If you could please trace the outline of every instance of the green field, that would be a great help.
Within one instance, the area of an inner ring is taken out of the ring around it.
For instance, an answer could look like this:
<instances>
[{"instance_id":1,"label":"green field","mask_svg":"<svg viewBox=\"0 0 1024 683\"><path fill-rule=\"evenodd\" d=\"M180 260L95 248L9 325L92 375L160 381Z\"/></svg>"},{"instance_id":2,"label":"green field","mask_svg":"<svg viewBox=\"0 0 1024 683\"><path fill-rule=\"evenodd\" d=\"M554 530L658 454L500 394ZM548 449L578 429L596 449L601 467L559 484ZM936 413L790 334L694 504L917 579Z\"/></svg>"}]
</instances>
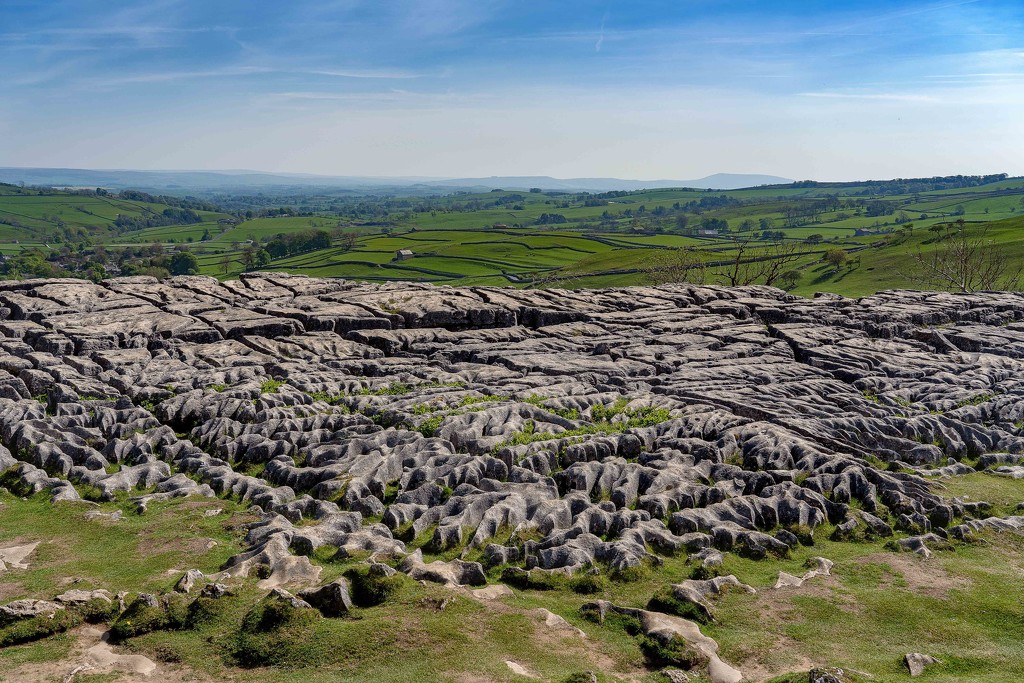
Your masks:
<instances>
[{"instance_id":1,"label":"green field","mask_svg":"<svg viewBox=\"0 0 1024 683\"><path fill-rule=\"evenodd\" d=\"M169 207L161 202L2 186L0 193L0 253L10 256L33 249L49 252L51 261L62 244L75 244L84 251L83 270L97 244L116 254L127 247L137 260L141 249L163 249L164 256L150 262L163 264L175 250L187 249L197 257L198 272L222 278L235 277L253 264L253 254L278 237L323 230L331 235L331 247L268 259L259 268L317 276L385 281L410 280L455 284L499 284L517 286L623 286L658 281L650 272L690 251L709 264L702 280L713 285L731 282L721 265L737 257L768 254L780 240L798 253L786 266L800 275L786 285L802 296L822 290L856 296L887 288L921 286L912 272L911 253L936 246L936 234L928 230L962 218L969 234L985 235L1008 259L1021 260L1024 213L1024 180L998 179L961 188L915 191L921 183L907 182L765 187L731 191L674 189L598 194L553 192L512 192L456 193L424 199L361 197L357 204L317 210L300 215L256 215L199 210L193 223L124 229L117 216L151 222ZM822 258L828 249L843 249L850 258L840 267L828 266ZM704 234L718 220L729 232ZM413 252L398 259L398 250Z\"/></svg>"},{"instance_id":2,"label":"green field","mask_svg":"<svg viewBox=\"0 0 1024 683\"><path fill-rule=\"evenodd\" d=\"M117 647L152 658L175 680L227 680L256 683L326 683L330 681L523 681L504 662L517 661L543 680L558 683L590 679L569 676L595 670L600 681L666 682L620 620L587 620L580 607L598 598L640 609L659 591L692 576L694 567L684 554L659 554L660 566L619 580L602 576L578 585L565 577L549 585L517 587L500 600L477 600L467 591L400 577L383 605L354 607L346 618L311 619L294 633L282 632L265 656L271 665L255 666L246 661L257 642L244 641L244 618L267 594L254 577L233 582L230 595L210 603L206 618L177 627L143 627ZM983 531L973 543L959 543L926 559L911 553L896 553L881 540L834 542L830 524L816 528L813 546L799 546L787 557L764 561L727 553L722 571L757 589L757 594L728 590L717 602L715 620L700 627L719 644L722 658L740 668L751 680L790 683L806 681L809 663L824 662L873 675L859 680L910 681L901 659L906 652L929 652L942 662L927 671L922 681L1000 683L1024 676L1024 585L1020 581L1020 535ZM54 595L67 589L70 576L76 588L127 591L129 603L139 591L168 594L187 566L212 574L244 546L245 526L258 518L232 499L180 499L152 504L144 515L123 495L113 502L51 504L45 493L22 498L0 488L0 543L44 541L30 558L30 569L7 571L2 589L5 600ZM0 681L60 681L82 656L74 651L87 637L78 629L0 648ZM1008 510L1024 497L1024 482L978 473L945 482L944 495L969 495ZM344 556L327 545L309 558L322 569L321 582L331 581L364 562L364 555ZM780 570L799 576L815 555L835 562L829 577L818 577L799 589L772 590ZM428 533L408 545L423 549L426 562L458 556L460 549L431 552ZM550 610L584 633L547 627L535 611ZM119 513L120 521L86 518L86 513ZM78 678L87 681L123 680L116 675ZM487 573L491 584L500 583L500 566ZM38 668L48 663L53 674L46 678ZM183 606L195 597L177 596Z\"/></svg>"}]
</instances>

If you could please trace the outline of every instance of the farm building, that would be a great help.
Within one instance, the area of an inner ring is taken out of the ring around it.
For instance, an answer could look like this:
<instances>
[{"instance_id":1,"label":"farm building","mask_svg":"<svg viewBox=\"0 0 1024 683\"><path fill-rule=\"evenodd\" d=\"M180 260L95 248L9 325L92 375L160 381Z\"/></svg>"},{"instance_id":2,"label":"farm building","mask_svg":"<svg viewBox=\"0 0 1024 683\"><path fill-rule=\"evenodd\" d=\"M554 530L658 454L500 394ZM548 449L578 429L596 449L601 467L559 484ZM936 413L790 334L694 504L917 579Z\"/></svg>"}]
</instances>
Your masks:
<instances>
[{"instance_id":1,"label":"farm building","mask_svg":"<svg viewBox=\"0 0 1024 683\"><path fill-rule=\"evenodd\" d=\"M411 258L415 255L411 249L400 249L395 252L395 256L394 260L400 261Z\"/></svg>"},{"instance_id":2,"label":"farm building","mask_svg":"<svg viewBox=\"0 0 1024 683\"><path fill-rule=\"evenodd\" d=\"M502 223L496 223L492 225L493 230L494 229L508 229L509 225Z\"/></svg>"}]
</instances>

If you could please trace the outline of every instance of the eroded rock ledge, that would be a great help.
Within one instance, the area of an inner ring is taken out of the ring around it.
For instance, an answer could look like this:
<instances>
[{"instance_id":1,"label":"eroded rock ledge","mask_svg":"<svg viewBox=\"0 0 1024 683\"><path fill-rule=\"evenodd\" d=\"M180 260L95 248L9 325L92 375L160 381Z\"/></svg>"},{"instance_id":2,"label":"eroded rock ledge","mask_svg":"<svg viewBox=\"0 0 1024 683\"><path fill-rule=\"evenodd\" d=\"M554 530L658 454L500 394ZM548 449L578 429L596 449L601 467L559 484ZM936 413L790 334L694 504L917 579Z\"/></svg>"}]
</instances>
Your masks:
<instances>
[{"instance_id":1,"label":"eroded rock ledge","mask_svg":"<svg viewBox=\"0 0 1024 683\"><path fill-rule=\"evenodd\" d=\"M266 587L316 581L319 572L303 556L327 545L346 555L368 554L423 578L461 585L487 582L479 563L425 563L405 545L429 533L433 549L483 549L487 564L566 573L592 567L616 573L659 562L659 554L682 551L707 559L722 551L783 554L816 526L829 521L839 537L903 535L901 546L927 554L929 543L962 538L982 528L1020 529L1019 519L991 517L987 504L933 494L925 478L990 469L1012 473L1024 462L1024 296L1012 293L951 294L896 291L853 300L829 295L807 301L768 287L728 288L684 286L577 291L366 284L274 274L252 274L228 283L205 277L119 278L96 284L70 280L0 282L0 467L6 485L23 491L48 491L55 501L136 491L140 512L151 501L180 496L231 496L261 507L263 518L248 531L249 550L224 567L224 577L247 575L256 566Z\"/></svg>"}]
</instances>

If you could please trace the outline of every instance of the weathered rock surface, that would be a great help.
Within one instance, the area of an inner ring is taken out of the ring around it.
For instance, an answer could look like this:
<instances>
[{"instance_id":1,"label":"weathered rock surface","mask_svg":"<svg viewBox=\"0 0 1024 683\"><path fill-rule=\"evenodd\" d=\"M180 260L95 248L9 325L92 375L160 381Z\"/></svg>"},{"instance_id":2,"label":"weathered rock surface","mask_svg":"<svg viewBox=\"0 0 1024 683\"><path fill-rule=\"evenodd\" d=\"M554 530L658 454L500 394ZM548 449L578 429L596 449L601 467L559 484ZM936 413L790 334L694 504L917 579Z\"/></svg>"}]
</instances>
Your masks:
<instances>
[{"instance_id":1,"label":"weathered rock surface","mask_svg":"<svg viewBox=\"0 0 1024 683\"><path fill-rule=\"evenodd\" d=\"M742 678L740 671L721 660L718 654L718 645L716 641L702 634L697 624L682 618L651 611L622 607L603 600L581 606L583 611L596 613L602 622L608 611L636 618L639 622L645 634L666 644L676 637L682 638L704 656L708 663L708 673L712 683L738 683Z\"/></svg>"},{"instance_id":2,"label":"weathered rock surface","mask_svg":"<svg viewBox=\"0 0 1024 683\"><path fill-rule=\"evenodd\" d=\"M922 675L928 666L941 663L939 660L929 655L918 653L907 653L904 658L904 662L913 678Z\"/></svg>"},{"instance_id":3,"label":"weathered rock surface","mask_svg":"<svg viewBox=\"0 0 1024 683\"><path fill-rule=\"evenodd\" d=\"M0 607L0 625L5 625L12 622L41 616L52 617L59 611L65 609L62 605L45 600L23 599L10 602Z\"/></svg>"},{"instance_id":4,"label":"weathered rock surface","mask_svg":"<svg viewBox=\"0 0 1024 683\"><path fill-rule=\"evenodd\" d=\"M896 536L897 546L919 553L984 530L1021 531L1022 517L993 517L990 504L940 495L941 481L981 469L1013 478L1024 462L1024 294L885 292L855 300L828 295L808 301L769 287L723 288L684 285L584 291L436 287L411 283L370 284L256 272L226 283L208 277L117 278L98 283L44 280L0 282L0 482L21 495L43 491L55 501L78 500L84 491L107 500L132 491L141 514L150 502L185 496L225 496L250 504L260 519L248 529L247 548L208 581L255 574L264 588L316 586L320 570L305 556L329 552L397 566L415 578L461 586L487 583L480 564L460 560L426 563L407 544L456 553L481 551L487 567L509 564L536 572L625 572L680 552L711 573L728 550L755 558L786 555L825 522L837 527L835 539ZM25 566L26 547L0 549L0 568Z\"/></svg>"},{"instance_id":5,"label":"weathered rock surface","mask_svg":"<svg viewBox=\"0 0 1024 683\"><path fill-rule=\"evenodd\" d=\"M755 589L741 582L733 575L727 575L705 580L686 579L679 584L672 585L670 589L674 598L680 602L692 605L707 623L714 620L714 609L712 601L728 590L736 590L749 593L756 593Z\"/></svg>"},{"instance_id":6,"label":"weathered rock surface","mask_svg":"<svg viewBox=\"0 0 1024 683\"><path fill-rule=\"evenodd\" d=\"M350 595L348 583L344 578L340 578L319 588L303 590L298 593L298 597L319 610L324 616L333 617L344 615L350 611L353 605Z\"/></svg>"}]
</instances>

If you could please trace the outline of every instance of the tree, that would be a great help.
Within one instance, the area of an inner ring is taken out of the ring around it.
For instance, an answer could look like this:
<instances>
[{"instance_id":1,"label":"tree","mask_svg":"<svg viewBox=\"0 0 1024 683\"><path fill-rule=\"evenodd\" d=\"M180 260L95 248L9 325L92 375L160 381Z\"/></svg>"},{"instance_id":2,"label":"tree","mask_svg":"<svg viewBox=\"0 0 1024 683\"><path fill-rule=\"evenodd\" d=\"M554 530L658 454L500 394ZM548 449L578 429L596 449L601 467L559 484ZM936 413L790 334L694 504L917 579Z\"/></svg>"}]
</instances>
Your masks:
<instances>
[{"instance_id":1,"label":"tree","mask_svg":"<svg viewBox=\"0 0 1024 683\"><path fill-rule=\"evenodd\" d=\"M754 244L751 238L736 240L732 258L717 275L720 282L729 286L744 286L760 282L770 286L778 280L782 273L787 271L790 264L799 259L803 252L798 252L798 242L779 242L766 247L761 247Z\"/></svg>"},{"instance_id":2,"label":"tree","mask_svg":"<svg viewBox=\"0 0 1024 683\"><path fill-rule=\"evenodd\" d=\"M93 282L98 283L107 277L106 270L102 264L94 263L87 268L86 273L87 278Z\"/></svg>"},{"instance_id":3,"label":"tree","mask_svg":"<svg viewBox=\"0 0 1024 683\"><path fill-rule=\"evenodd\" d=\"M802 278L802 273L798 270L790 270L783 272L778 279L785 289L792 289Z\"/></svg>"},{"instance_id":4,"label":"tree","mask_svg":"<svg viewBox=\"0 0 1024 683\"><path fill-rule=\"evenodd\" d=\"M849 260L849 255L845 250L838 248L826 250L824 257L824 260L835 269L837 270Z\"/></svg>"},{"instance_id":5,"label":"tree","mask_svg":"<svg viewBox=\"0 0 1024 683\"><path fill-rule=\"evenodd\" d=\"M230 272L232 261L231 254L225 253L221 259L220 264L221 269L223 274L226 275Z\"/></svg>"},{"instance_id":6,"label":"tree","mask_svg":"<svg viewBox=\"0 0 1024 683\"><path fill-rule=\"evenodd\" d=\"M685 283L696 284L705 284L707 279L707 271L706 260L702 254L689 249L674 249L662 252L659 256L643 268L644 279L651 284Z\"/></svg>"},{"instance_id":7,"label":"tree","mask_svg":"<svg viewBox=\"0 0 1024 683\"><path fill-rule=\"evenodd\" d=\"M254 259L254 265L257 269L266 267L270 265L272 259L270 253L265 249L260 248L256 253Z\"/></svg>"},{"instance_id":8,"label":"tree","mask_svg":"<svg viewBox=\"0 0 1024 683\"><path fill-rule=\"evenodd\" d=\"M908 254L915 265L915 272L908 274L911 279L926 286L950 291L969 292L985 290L1016 290L1020 288L1023 266L998 247L989 237L989 225L969 228L962 219L944 226L944 233L940 239L932 241L928 252L919 246L917 250Z\"/></svg>"},{"instance_id":9,"label":"tree","mask_svg":"<svg viewBox=\"0 0 1024 683\"><path fill-rule=\"evenodd\" d=\"M346 231L341 234L340 239L341 246L344 251L349 251L355 248L357 241L357 234L353 231Z\"/></svg>"},{"instance_id":10,"label":"tree","mask_svg":"<svg viewBox=\"0 0 1024 683\"><path fill-rule=\"evenodd\" d=\"M190 252L186 251L179 251L170 259L169 266L170 273L174 275L193 275L199 273L199 265L196 256Z\"/></svg>"},{"instance_id":11,"label":"tree","mask_svg":"<svg viewBox=\"0 0 1024 683\"><path fill-rule=\"evenodd\" d=\"M823 241L824 237L822 234L815 233L810 235L806 237L804 241L809 244L817 244Z\"/></svg>"},{"instance_id":12,"label":"tree","mask_svg":"<svg viewBox=\"0 0 1024 683\"><path fill-rule=\"evenodd\" d=\"M254 266L255 262L256 250L252 244L247 244L242 248L241 255L240 254L243 267L246 271L251 270Z\"/></svg>"}]
</instances>

